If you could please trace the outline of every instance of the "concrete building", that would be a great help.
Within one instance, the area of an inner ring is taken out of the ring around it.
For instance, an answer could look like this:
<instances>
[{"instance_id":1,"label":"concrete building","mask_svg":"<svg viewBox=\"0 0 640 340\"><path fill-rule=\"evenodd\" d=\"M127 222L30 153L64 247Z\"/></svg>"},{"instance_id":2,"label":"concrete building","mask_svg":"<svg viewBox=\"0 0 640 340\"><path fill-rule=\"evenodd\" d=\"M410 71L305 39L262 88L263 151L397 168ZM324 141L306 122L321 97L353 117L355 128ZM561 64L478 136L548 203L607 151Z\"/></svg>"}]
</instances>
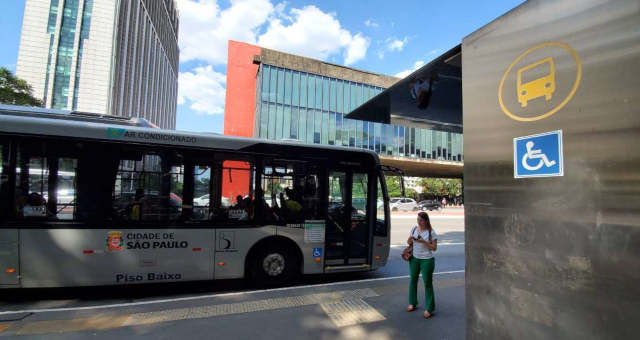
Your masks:
<instances>
[{"instance_id":1,"label":"concrete building","mask_svg":"<svg viewBox=\"0 0 640 340\"><path fill-rule=\"evenodd\" d=\"M147 119L162 128L175 129L179 51L177 43L178 31L178 14L174 0L26 0L16 74L27 81L33 88L35 96L44 100L45 107Z\"/></svg>"},{"instance_id":2,"label":"concrete building","mask_svg":"<svg viewBox=\"0 0 640 340\"><path fill-rule=\"evenodd\" d=\"M224 129L224 134L272 139L294 139L313 144L337 145L371 150L379 154L383 164L391 165L404 169L408 176L451 177L462 177L462 134L449 131L346 119L344 116L372 98L382 93L399 79L394 77L373 73L238 42L230 41L228 50L227 83Z\"/></svg>"}]
</instances>

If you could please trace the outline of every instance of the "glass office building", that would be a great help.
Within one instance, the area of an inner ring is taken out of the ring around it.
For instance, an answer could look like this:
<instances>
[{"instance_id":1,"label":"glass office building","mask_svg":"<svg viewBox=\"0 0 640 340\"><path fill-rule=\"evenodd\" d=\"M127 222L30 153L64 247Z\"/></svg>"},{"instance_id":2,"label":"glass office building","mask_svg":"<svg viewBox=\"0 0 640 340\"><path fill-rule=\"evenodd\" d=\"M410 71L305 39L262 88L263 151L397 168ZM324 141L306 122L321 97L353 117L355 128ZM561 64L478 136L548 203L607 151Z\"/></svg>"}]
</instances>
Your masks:
<instances>
[{"instance_id":1,"label":"glass office building","mask_svg":"<svg viewBox=\"0 0 640 340\"><path fill-rule=\"evenodd\" d=\"M345 115L381 92L384 88L357 82L261 63L256 81L257 92L256 115L256 135L262 138L279 140L284 139L293 139L316 144L335 145L367 149L384 156L406 157L463 162L463 143L462 134L458 133L346 119Z\"/></svg>"},{"instance_id":2,"label":"glass office building","mask_svg":"<svg viewBox=\"0 0 640 340\"><path fill-rule=\"evenodd\" d=\"M32 86L34 95L43 100L45 107L128 117L144 118L163 128L175 129L179 53L177 41L179 19L175 0L26 0L16 74Z\"/></svg>"}]
</instances>

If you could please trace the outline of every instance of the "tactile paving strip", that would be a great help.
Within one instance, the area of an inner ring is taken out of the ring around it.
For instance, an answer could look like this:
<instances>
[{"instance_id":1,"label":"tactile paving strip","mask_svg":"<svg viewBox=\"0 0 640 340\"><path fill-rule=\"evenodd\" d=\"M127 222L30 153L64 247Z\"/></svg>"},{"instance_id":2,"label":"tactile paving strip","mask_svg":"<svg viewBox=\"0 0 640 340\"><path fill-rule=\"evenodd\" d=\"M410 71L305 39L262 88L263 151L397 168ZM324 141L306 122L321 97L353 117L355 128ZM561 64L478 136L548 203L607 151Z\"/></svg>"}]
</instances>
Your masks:
<instances>
[{"instance_id":1,"label":"tactile paving strip","mask_svg":"<svg viewBox=\"0 0 640 340\"><path fill-rule=\"evenodd\" d=\"M320 304L328 301L345 299L356 300L368 297L379 296L371 288L362 289L329 293L322 293L292 297L277 298L228 304L224 304L208 306L176 309L153 312L131 314L123 326L128 326L189 319L203 318L243 313L297 307L309 305Z\"/></svg>"},{"instance_id":2,"label":"tactile paving strip","mask_svg":"<svg viewBox=\"0 0 640 340\"><path fill-rule=\"evenodd\" d=\"M361 299L350 298L341 300L333 301L320 304L321 307L327 314L337 327L342 327L365 323L380 321L387 319L374 308Z\"/></svg>"}]
</instances>

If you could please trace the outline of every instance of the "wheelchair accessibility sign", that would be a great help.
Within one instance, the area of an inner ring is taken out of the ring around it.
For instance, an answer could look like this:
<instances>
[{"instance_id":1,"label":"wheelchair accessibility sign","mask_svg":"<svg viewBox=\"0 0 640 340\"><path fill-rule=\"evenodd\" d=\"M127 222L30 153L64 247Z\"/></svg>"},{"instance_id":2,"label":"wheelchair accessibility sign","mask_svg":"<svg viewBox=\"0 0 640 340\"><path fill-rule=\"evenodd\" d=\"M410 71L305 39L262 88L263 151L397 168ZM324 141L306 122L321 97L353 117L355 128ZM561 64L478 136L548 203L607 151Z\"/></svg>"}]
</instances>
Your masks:
<instances>
[{"instance_id":1,"label":"wheelchair accessibility sign","mask_svg":"<svg viewBox=\"0 0 640 340\"><path fill-rule=\"evenodd\" d=\"M313 248L313 258L318 258L322 257L322 248Z\"/></svg>"},{"instance_id":2,"label":"wheelchair accessibility sign","mask_svg":"<svg viewBox=\"0 0 640 340\"><path fill-rule=\"evenodd\" d=\"M562 130L539 134L514 138L513 142L514 146L514 178L543 177L564 176L563 161Z\"/></svg>"}]
</instances>

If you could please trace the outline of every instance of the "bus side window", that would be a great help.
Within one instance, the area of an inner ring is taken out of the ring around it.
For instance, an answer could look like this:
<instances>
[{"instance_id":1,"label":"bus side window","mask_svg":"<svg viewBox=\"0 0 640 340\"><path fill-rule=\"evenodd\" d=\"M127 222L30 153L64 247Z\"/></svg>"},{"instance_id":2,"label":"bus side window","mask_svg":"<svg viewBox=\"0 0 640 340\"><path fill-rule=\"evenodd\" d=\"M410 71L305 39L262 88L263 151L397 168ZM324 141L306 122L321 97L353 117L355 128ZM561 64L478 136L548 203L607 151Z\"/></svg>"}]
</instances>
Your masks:
<instances>
[{"instance_id":1,"label":"bus side window","mask_svg":"<svg viewBox=\"0 0 640 340\"><path fill-rule=\"evenodd\" d=\"M1 201L0 210L0 221L4 220L4 218L8 216L10 212L9 202L11 202L10 198L9 187L9 156L8 143L0 142L0 203Z\"/></svg>"},{"instance_id":2,"label":"bus side window","mask_svg":"<svg viewBox=\"0 0 640 340\"><path fill-rule=\"evenodd\" d=\"M194 180L193 197L193 211L192 220L207 220L210 218L211 204L211 195L210 191L211 183L211 167L204 165L195 165L193 173Z\"/></svg>"},{"instance_id":3,"label":"bus side window","mask_svg":"<svg viewBox=\"0 0 640 340\"><path fill-rule=\"evenodd\" d=\"M182 207L182 197L184 166L175 164L169 165L166 159L157 154L147 153L139 153L137 159L121 159L115 182L113 204L113 211L115 219L134 221L155 221L176 220L181 217Z\"/></svg>"},{"instance_id":4,"label":"bus side window","mask_svg":"<svg viewBox=\"0 0 640 340\"><path fill-rule=\"evenodd\" d=\"M234 160L224 160L222 164L220 175L220 182L215 186L220 188L220 203L216 202L215 206L210 213L213 220L221 222L238 222L245 223L249 221L253 221L255 213L255 195L253 182L254 170L255 168L251 162Z\"/></svg>"},{"instance_id":5,"label":"bus side window","mask_svg":"<svg viewBox=\"0 0 640 340\"><path fill-rule=\"evenodd\" d=\"M77 159L47 155L47 143L41 142L34 142L23 145L18 153L18 158L16 172L16 187L15 194L16 216L20 218L45 218L63 220L74 220L76 210L76 181ZM55 147L49 147L51 151L56 151Z\"/></svg>"},{"instance_id":6,"label":"bus side window","mask_svg":"<svg viewBox=\"0 0 640 340\"><path fill-rule=\"evenodd\" d=\"M264 194L264 206L262 220L266 224L274 223L279 224L296 223L302 223L306 220L318 219L320 195L317 168L307 163L297 162L285 162L273 163L267 162L260 180L261 189Z\"/></svg>"}]
</instances>

